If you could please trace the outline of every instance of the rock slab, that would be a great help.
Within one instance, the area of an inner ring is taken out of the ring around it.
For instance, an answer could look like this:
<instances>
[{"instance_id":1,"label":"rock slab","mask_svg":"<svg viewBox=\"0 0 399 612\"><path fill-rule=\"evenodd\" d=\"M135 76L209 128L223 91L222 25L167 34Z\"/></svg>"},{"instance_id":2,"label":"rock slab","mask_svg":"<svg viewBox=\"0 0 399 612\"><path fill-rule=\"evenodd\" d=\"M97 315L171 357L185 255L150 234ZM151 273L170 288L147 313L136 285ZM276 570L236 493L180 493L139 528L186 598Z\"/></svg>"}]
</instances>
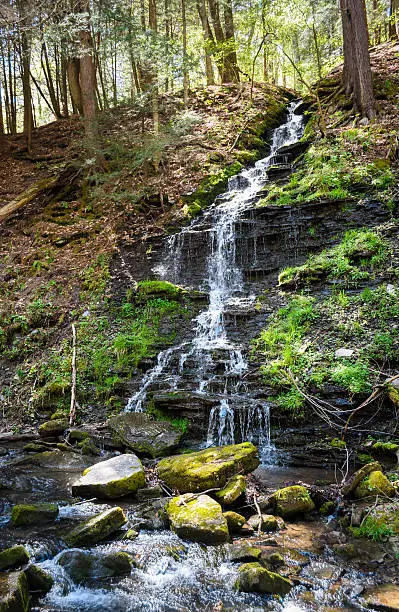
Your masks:
<instances>
[{"instance_id":1,"label":"rock slab","mask_svg":"<svg viewBox=\"0 0 399 612\"><path fill-rule=\"evenodd\" d=\"M123 511L119 506L105 511L93 517L87 521L81 523L64 537L65 542L71 547L79 547L92 546L103 540L122 527L126 522L126 518Z\"/></svg>"},{"instance_id":2,"label":"rock slab","mask_svg":"<svg viewBox=\"0 0 399 612\"><path fill-rule=\"evenodd\" d=\"M250 473L258 467L259 461L257 448L251 443L246 442L241 444L209 448L198 452L170 457L159 461L157 468L159 477L171 488L183 493L192 492L200 492L215 488L223 488L232 477L240 473L245 474Z\"/></svg>"},{"instance_id":3,"label":"rock slab","mask_svg":"<svg viewBox=\"0 0 399 612\"><path fill-rule=\"evenodd\" d=\"M217 502L207 495L194 496L190 494L186 494L181 496L173 498L166 506L166 511L170 521L172 530L180 537L188 540L202 542L206 544L219 544L229 541L229 536L228 525L225 517L223 516L221 506Z\"/></svg>"},{"instance_id":4,"label":"rock slab","mask_svg":"<svg viewBox=\"0 0 399 612\"><path fill-rule=\"evenodd\" d=\"M292 583L290 581L279 574L269 571L257 562L243 564L239 569L239 577L236 583L236 588L241 591L248 592L254 592L272 594L286 595L292 587Z\"/></svg>"},{"instance_id":5,"label":"rock slab","mask_svg":"<svg viewBox=\"0 0 399 612\"><path fill-rule=\"evenodd\" d=\"M135 454L124 454L95 464L84 471L83 475L72 487L72 495L87 498L91 498L96 497L110 499L121 497L127 495L136 493L138 489L145 486L145 473L141 462Z\"/></svg>"},{"instance_id":6,"label":"rock slab","mask_svg":"<svg viewBox=\"0 0 399 612\"><path fill-rule=\"evenodd\" d=\"M107 423L116 438L123 445L132 450L140 456L148 456L153 458L165 456L174 451L178 447L183 433L173 427L171 423L166 421L152 421L149 415L142 413L127 413L111 418Z\"/></svg>"},{"instance_id":7,"label":"rock slab","mask_svg":"<svg viewBox=\"0 0 399 612\"><path fill-rule=\"evenodd\" d=\"M13 507L11 517L11 522L16 526L28 526L41 525L55 521L59 513L58 505L53 503L40 503L36 504L18 504Z\"/></svg>"}]
</instances>

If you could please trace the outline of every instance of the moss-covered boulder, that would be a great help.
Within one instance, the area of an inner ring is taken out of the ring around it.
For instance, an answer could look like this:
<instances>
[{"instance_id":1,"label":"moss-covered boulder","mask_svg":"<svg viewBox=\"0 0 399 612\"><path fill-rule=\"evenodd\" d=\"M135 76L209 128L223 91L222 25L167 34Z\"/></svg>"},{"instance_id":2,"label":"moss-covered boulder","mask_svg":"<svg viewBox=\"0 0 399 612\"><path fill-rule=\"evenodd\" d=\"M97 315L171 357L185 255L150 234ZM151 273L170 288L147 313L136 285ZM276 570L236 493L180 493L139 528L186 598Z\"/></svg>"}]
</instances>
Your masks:
<instances>
[{"instance_id":1,"label":"moss-covered boulder","mask_svg":"<svg viewBox=\"0 0 399 612\"><path fill-rule=\"evenodd\" d=\"M23 448L24 451L30 453L36 453L45 452L49 450L49 443L43 442L28 442Z\"/></svg>"},{"instance_id":2,"label":"moss-covered boulder","mask_svg":"<svg viewBox=\"0 0 399 612\"><path fill-rule=\"evenodd\" d=\"M271 532L279 530L284 529L285 525L283 520L281 517L262 513L261 515L256 514L251 516L248 520L248 524L256 531Z\"/></svg>"},{"instance_id":3,"label":"moss-covered boulder","mask_svg":"<svg viewBox=\"0 0 399 612\"><path fill-rule=\"evenodd\" d=\"M126 518L123 511L119 506L105 511L81 523L71 531L64 537L64 541L71 547L79 547L92 546L105 539L122 527L126 522Z\"/></svg>"},{"instance_id":4,"label":"moss-covered boulder","mask_svg":"<svg viewBox=\"0 0 399 612\"><path fill-rule=\"evenodd\" d=\"M29 561L29 554L25 547L21 545L16 545L0 552L0 571L8 570L13 568L20 567L25 564Z\"/></svg>"},{"instance_id":5,"label":"moss-covered boulder","mask_svg":"<svg viewBox=\"0 0 399 612\"><path fill-rule=\"evenodd\" d=\"M215 492L215 496L218 501L223 505L227 506L231 505L245 492L246 488L246 480L244 476L240 474L233 477L226 485L222 490Z\"/></svg>"},{"instance_id":6,"label":"moss-covered boulder","mask_svg":"<svg viewBox=\"0 0 399 612\"><path fill-rule=\"evenodd\" d=\"M381 465L377 462L372 462L363 466L351 476L348 480L341 488L341 492L344 497L351 497L358 486L371 472L376 471L381 471Z\"/></svg>"},{"instance_id":7,"label":"moss-covered boulder","mask_svg":"<svg viewBox=\"0 0 399 612\"><path fill-rule=\"evenodd\" d=\"M97 447L93 440L89 438L87 438L77 443L78 447L81 451L83 455L85 455L100 456L101 452L99 447Z\"/></svg>"},{"instance_id":8,"label":"moss-covered boulder","mask_svg":"<svg viewBox=\"0 0 399 612\"><path fill-rule=\"evenodd\" d=\"M40 567L34 564L30 564L24 571L28 582L28 587L30 592L42 593L46 593L50 591L54 583L53 577L47 572Z\"/></svg>"},{"instance_id":9,"label":"moss-covered boulder","mask_svg":"<svg viewBox=\"0 0 399 612\"><path fill-rule=\"evenodd\" d=\"M241 444L210 448L186 455L178 455L161 460L157 467L159 477L172 489L176 489L182 493L191 492L199 492L214 488L225 487L229 479L239 473L246 474L256 469L260 463L257 449L253 444L246 442Z\"/></svg>"},{"instance_id":10,"label":"moss-covered boulder","mask_svg":"<svg viewBox=\"0 0 399 612\"><path fill-rule=\"evenodd\" d=\"M283 518L290 518L310 512L315 509L315 505L308 491L305 487L298 485L283 488L275 492L270 498L270 500L274 508L275 513Z\"/></svg>"},{"instance_id":11,"label":"moss-covered boulder","mask_svg":"<svg viewBox=\"0 0 399 612\"><path fill-rule=\"evenodd\" d=\"M395 497L395 489L386 476L380 471L372 471L357 487L354 492L354 497L358 499L380 496Z\"/></svg>"},{"instance_id":12,"label":"moss-covered boulder","mask_svg":"<svg viewBox=\"0 0 399 612\"><path fill-rule=\"evenodd\" d=\"M41 525L55 521L59 513L58 505L53 503L39 503L35 504L18 504L13 507L11 517L11 522L16 526L24 526Z\"/></svg>"},{"instance_id":13,"label":"moss-covered boulder","mask_svg":"<svg viewBox=\"0 0 399 612\"><path fill-rule=\"evenodd\" d=\"M231 562L248 563L258 561L260 561L262 556L262 549L245 544L241 543L232 545L229 550L229 558Z\"/></svg>"},{"instance_id":14,"label":"moss-covered boulder","mask_svg":"<svg viewBox=\"0 0 399 612\"><path fill-rule=\"evenodd\" d=\"M126 454L114 457L105 461L99 462L85 470L82 477L72 486L72 495L87 498L92 498L94 497L112 499L135 493L140 488L145 486L145 474L141 462L135 454Z\"/></svg>"},{"instance_id":15,"label":"moss-covered boulder","mask_svg":"<svg viewBox=\"0 0 399 612\"><path fill-rule=\"evenodd\" d=\"M0 575L0 612L27 612L30 608L30 598L27 579L24 572L12 572Z\"/></svg>"},{"instance_id":16,"label":"moss-covered boulder","mask_svg":"<svg viewBox=\"0 0 399 612\"><path fill-rule=\"evenodd\" d=\"M170 521L171 528L180 538L211 544L219 544L229 541L229 533L226 518L223 516L221 506L217 502L207 495L194 496L190 494L186 494L181 496L173 498L166 506L166 512Z\"/></svg>"},{"instance_id":17,"label":"moss-covered boulder","mask_svg":"<svg viewBox=\"0 0 399 612\"><path fill-rule=\"evenodd\" d=\"M130 574L133 564L132 558L127 553L122 551L103 555L99 554L94 554L80 550L68 550L61 553L57 559L57 563L64 568L67 573L75 583L82 583L89 579L95 579L110 578Z\"/></svg>"},{"instance_id":18,"label":"moss-covered boulder","mask_svg":"<svg viewBox=\"0 0 399 612\"><path fill-rule=\"evenodd\" d=\"M178 447L182 436L182 432L178 430L168 421L152 421L149 415L144 413L127 413L111 418L107 423L114 435L114 439L141 456L145 456L154 458L168 455Z\"/></svg>"},{"instance_id":19,"label":"moss-covered boulder","mask_svg":"<svg viewBox=\"0 0 399 612\"><path fill-rule=\"evenodd\" d=\"M290 581L279 574L270 571L257 562L243 564L239 569L239 576L235 586L238 590L246 592L254 592L272 594L286 595L291 589L293 585Z\"/></svg>"},{"instance_id":20,"label":"moss-covered boulder","mask_svg":"<svg viewBox=\"0 0 399 612\"><path fill-rule=\"evenodd\" d=\"M222 513L227 522L228 528L230 534L238 534L241 532L242 528L246 522L246 518L236 512L230 511Z\"/></svg>"},{"instance_id":21,"label":"moss-covered boulder","mask_svg":"<svg viewBox=\"0 0 399 612\"><path fill-rule=\"evenodd\" d=\"M38 431L39 435L43 438L56 438L59 436L61 436L68 427L69 424L67 419L57 419L55 420L51 420L44 423L40 425Z\"/></svg>"}]
</instances>

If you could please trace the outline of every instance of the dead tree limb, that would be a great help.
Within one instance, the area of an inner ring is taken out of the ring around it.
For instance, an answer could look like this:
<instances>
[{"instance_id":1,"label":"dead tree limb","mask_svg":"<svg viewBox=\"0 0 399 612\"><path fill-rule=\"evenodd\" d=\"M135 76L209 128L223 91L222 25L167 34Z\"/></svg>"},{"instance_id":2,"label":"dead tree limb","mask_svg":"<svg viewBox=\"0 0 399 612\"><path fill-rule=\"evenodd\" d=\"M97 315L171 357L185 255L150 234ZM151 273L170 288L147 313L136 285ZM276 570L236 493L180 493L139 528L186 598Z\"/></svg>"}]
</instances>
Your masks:
<instances>
[{"instance_id":1,"label":"dead tree limb","mask_svg":"<svg viewBox=\"0 0 399 612\"><path fill-rule=\"evenodd\" d=\"M70 412L69 419L69 424L71 427L74 423L76 416L76 347L77 343L76 330L75 324L73 322L72 327L73 340L72 363L72 371L71 394Z\"/></svg>"}]
</instances>

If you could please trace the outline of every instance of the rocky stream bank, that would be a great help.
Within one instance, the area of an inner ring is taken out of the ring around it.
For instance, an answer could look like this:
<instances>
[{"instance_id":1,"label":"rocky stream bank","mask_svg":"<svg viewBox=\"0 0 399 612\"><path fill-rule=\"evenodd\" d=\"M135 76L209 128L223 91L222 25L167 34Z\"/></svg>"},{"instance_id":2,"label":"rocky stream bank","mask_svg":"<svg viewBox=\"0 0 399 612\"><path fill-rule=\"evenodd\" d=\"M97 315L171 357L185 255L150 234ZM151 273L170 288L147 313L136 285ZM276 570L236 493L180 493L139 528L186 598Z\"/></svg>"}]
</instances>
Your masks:
<instances>
[{"instance_id":1,"label":"rocky stream bank","mask_svg":"<svg viewBox=\"0 0 399 612\"><path fill-rule=\"evenodd\" d=\"M398 609L398 525L399 509L397 485L387 478L393 471L376 461L351 474L309 468L295 473L286 468L260 464L257 448L251 443L209 448L152 460L151 455L168 455L176 440L168 439L168 424L157 424L158 440L164 436L162 453L149 426L146 452L133 453L139 430L144 441L147 423L139 413L120 416L116 435L115 422L107 423L108 429L103 428L102 448L93 428L70 430L67 436L53 421L40 429L40 438L31 441L3 443L1 489L2 500L0 569L1 611L98 610L328 610L353 609L392 610ZM104 431L115 432L107 441Z\"/></svg>"}]
</instances>

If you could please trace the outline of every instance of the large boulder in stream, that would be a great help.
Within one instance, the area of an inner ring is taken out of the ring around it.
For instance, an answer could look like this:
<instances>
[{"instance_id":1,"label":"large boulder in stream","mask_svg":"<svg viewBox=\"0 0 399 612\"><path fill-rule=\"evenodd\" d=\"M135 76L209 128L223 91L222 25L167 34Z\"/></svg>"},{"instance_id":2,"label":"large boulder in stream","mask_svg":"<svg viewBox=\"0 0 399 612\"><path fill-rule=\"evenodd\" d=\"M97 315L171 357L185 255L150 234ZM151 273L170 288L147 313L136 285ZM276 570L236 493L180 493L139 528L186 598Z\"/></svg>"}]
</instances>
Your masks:
<instances>
[{"instance_id":1,"label":"large boulder in stream","mask_svg":"<svg viewBox=\"0 0 399 612\"><path fill-rule=\"evenodd\" d=\"M173 427L171 423L166 421L152 421L150 415L143 413L126 413L112 418L107 422L108 426L112 431L114 435L114 439L141 456L149 456L154 458L168 455L178 447L182 436L182 432Z\"/></svg>"},{"instance_id":2,"label":"large boulder in stream","mask_svg":"<svg viewBox=\"0 0 399 612\"><path fill-rule=\"evenodd\" d=\"M120 529L126 522L126 518L123 511L119 506L105 511L81 523L71 531L64 537L64 541L71 547L79 547L92 546L105 539L113 533Z\"/></svg>"},{"instance_id":3,"label":"large boulder in stream","mask_svg":"<svg viewBox=\"0 0 399 612\"><path fill-rule=\"evenodd\" d=\"M8 570L13 568L20 567L25 564L29 561L29 554L25 547L21 545L16 545L0 552L0 571Z\"/></svg>"},{"instance_id":4,"label":"large boulder in stream","mask_svg":"<svg viewBox=\"0 0 399 612\"><path fill-rule=\"evenodd\" d=\"M121 551L102 555L74 549L61 552L57 560L58 565L62 566L75 583L82 583L89 579L97 579L110 578L130 574L133 564L132 558L125 552Z\"/></svg>"},{"instance_id":5,"label":"large boulder in stream","mask_svg":"<svg viewBox=\"0 0 399 612\"><path fill-rule=\"evenodd\" d=\"M216 488L223 488L231 477L237 474L246 474L255 470L259 466L258 449L251 443L245 442L241 444L209 448L201 451L167 458L160 461L157 467L159 477L171 488L183 493L190 492L200 492Z\"/></svg>"},{"instance_id":6,"label":"large boulder in stream","mask_svg":"<svg viewBox=\"0 0 399 612\"><path fill-rule=\"evenodd\" d=\"M46 593L50 591L54 583L53 577L47 572L37 565L31 564L24 570L28 583L29 591L39 593Z\"/></svg>"},{"instance_id":7,"label":"large boulder in stream","mask_svg":"<svg viewBox=\"0 0 399 612\"><path fill-rule=\"evenodd\" d=\"M30 608L30 598L27 579L25 574L22 570L21 572L12 572L0 575L0 612L27 612Z\"/></svg>"},{"instance_id":8,"label":"large boulder in stream","mask_svg":"<svg viewBox=\"0 0 399 612\"><path fill-rule=\"evenodd\" d=\"M283 518L290 518L308 513L315 509L315 505L308 491L305 487L298 485L294 485L277 490L269 499L274 508L275 513Z\"/></svg>"},{"instance_id":9,"label":"large boulder in stream","mask_svg":"<svg viewBox=\"0 0 399 612\"><path fill-rule=\"evenodd\" d=\"M61 419L51 420L44 423L39 426L38 432L41 438L49 438L53 439L58 437L62 435L69 425L68 419L64 418L66 419Z\"/></svg>"},{"instance_id":10,"label":"large boulder in stream","mask_svg":"<svg viewBox=\"0 0 399 612\"><path fill-rule=\"evenodd\" d=\"M114 457L105 461L99 462L85 470L82 477L72 485L72 495L86 498L91 498L95 497L112 499L136 493L138 489L145 486L145 473L141 462L135 454L127 454Z\"/></svg>"},{"instance_id":11,"label":"large boulder in stream","mask_svg":"<svg viewBox=\"0 0 399 612\"><path fill-rule=\"evenodd\" d=\"M229 536L228 525L225 517L223 516L221 506L217 502L207 495L198 495L187 494L173 498L166 506L166 511L171 524L171 528L179 537L193 541L202 542L206 544L219 544L229 541Z\"/></svg>"},{"instance_id":12,"label":"large boulder in stream","mask_svg":"<svg viewBox=\"0 0 399 612\"><path fill-rule=\"evenodd\" d=\"M377 462L372 462L363 466L358 470L342 485L341 490L343 497L353 497L354 492L358 486L371 472L376 471L381 471L381 465Z\"/></svg>"},{"instance_id":13,"label":"large boulder in stream","mask_svg":"<svg viewBox=\"0 0 399 612\"><path fill-rule=\"evenodd\" d=\"M269 571L257 562L247 563L240 566L239 570L239 576L235 585L238 590L246 592L254 592L272 594L286 595L291 589L293 585L290 581L279 574Z\"/></svg>"},{"instance_id":14,"label":"large boulder in stream","mask_svg":"<svg viewBox=\"0 0 399 612\"><path fill-rule=\"evenodd\" d=\"M54 521L58 517L59 511L58 505L53 503L39 503L37 504L18 504L13 507L11 517L11 521L14 526L29 526L42 525Z\"/></svg>"}]
</instances>

